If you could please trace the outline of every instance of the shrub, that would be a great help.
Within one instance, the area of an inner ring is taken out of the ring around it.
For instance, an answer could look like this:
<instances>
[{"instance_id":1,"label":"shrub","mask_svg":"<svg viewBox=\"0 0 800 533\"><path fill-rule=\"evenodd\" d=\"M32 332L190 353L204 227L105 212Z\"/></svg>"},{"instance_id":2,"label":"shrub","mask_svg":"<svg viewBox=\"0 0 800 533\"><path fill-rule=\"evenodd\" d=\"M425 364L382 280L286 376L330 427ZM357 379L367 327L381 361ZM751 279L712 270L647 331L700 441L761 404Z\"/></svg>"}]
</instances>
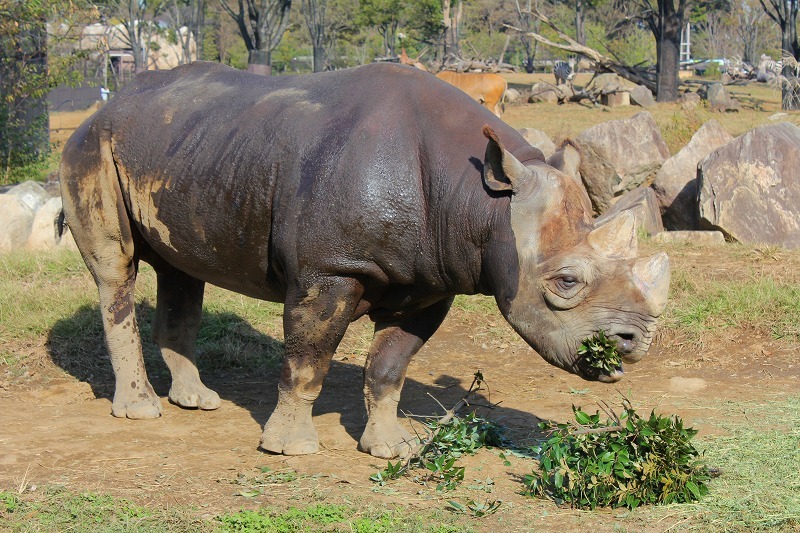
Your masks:
<instances>
[{"instance_id":1,"label":"shrub","mask_svg":"<svg viewBox=\"0 0 800 533\"><path fill-rule=\"evenodd\" d=\"M542 422L539 427L551 432L550 439L533 449L539 457L539 471L525 477L528 494L552 498L557 504L568 503L573 507L594 509L599 506L626 507L631 509L644 504L684 503L698 500L707 493L706 483L710 478L708 469L698 461L699 453L690 442L698 431L684 427L679 416L664 417L651 412L650 418L642 418L633 409L628 400L623 400L623 413L618 417L608 408L609 418L604 424L598 411L593 416L573 406L576 424Z\"/></svg>"}]
</instances>

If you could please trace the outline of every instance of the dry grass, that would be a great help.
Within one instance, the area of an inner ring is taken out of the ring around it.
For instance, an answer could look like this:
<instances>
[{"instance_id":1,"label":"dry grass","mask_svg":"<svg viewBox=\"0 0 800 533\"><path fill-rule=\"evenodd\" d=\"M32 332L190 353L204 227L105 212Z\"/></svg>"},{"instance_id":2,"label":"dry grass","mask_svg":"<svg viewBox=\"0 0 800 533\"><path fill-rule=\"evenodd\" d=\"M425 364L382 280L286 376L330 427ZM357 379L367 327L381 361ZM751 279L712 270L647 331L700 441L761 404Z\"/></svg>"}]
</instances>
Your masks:
<instances>
[{"instance_id":1,"label":"dry grass","mask_svg":"<svg viewBox=\"0 0 800 533\"><path fill-rule=\"evenodd\" d=\"M742 105L742 109L736 113L713 113L704 108L691 111L684 111L679 104L658 104L648 109L659 126L671 152L676 153L691 137L704 122L712 118L718 120L730 135L738 136L754 128L771 122L769 117L780 111L780 91L763 84L754 83L746 86L728 86L729 90ZM644 109L636 106L612 107L596 107L584 102L583 104L571 103L562 105L542 103L532 104L523 103L508 106L502 119L516 128L526 127L540 129L549 135L556 143L566 138L574 137L586 129L601 122L628 118ZM515 73L504 75L511 85L522 90L539 81L553 82L552 74L527 74ZM581 87L588 82L591 76L587 74L578 74L574 84ZM800 123L800 114L793 111L780 119Z\"/></svg>"}]
</instances>

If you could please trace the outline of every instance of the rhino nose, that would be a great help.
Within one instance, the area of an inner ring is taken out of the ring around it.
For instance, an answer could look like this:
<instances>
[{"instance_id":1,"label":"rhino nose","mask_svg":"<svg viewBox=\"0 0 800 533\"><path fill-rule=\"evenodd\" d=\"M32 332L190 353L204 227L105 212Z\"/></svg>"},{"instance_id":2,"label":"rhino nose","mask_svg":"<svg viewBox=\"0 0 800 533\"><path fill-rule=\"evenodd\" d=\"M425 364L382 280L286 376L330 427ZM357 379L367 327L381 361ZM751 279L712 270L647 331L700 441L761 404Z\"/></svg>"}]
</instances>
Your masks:
<instances>
[{"instance_id":1,"label":"rhino nose","mask_svg":"<svg viewBox=\"0 0 800 533\"><path fill-rule=\"evenodd\" d=\"M630 333L617 333L610 335L610 338L616 342L617 350L621 354L625 355L629 354L635 350L636 346L635 335Z\"/></svg>"},{"instance_id":2,"label":"rhino nose","mask_svg":"<svg viewBox=\"0 0 800 533\"><path fill-rule=\"evenodd\" d=\"M635 335L630 333L618 333L610 336L612 339L616 341L617 349L618 353L624 357L625 362L632 363L641 359L641 355L637 356L633 355L637 350L639 344L636 339Z\"/></svg>"}]
</instances>

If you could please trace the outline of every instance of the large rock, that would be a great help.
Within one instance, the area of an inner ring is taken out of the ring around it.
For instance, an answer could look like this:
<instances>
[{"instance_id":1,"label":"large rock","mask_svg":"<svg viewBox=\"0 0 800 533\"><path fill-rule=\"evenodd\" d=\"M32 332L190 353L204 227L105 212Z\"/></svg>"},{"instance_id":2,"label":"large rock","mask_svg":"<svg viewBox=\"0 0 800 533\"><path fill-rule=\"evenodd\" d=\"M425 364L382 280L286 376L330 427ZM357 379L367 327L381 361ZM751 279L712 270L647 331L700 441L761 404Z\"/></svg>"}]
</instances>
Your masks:
<instances>
[{"instance_id":1,"label":"large rock","mask_svg":"<svg viewBox=\"0 0 800 533\"><path fill-rule=\"evenodd\" d=\"M735 139L705 158L698 166L699 210L700 229L721 230L728 240L750 243L765 243L791 248L800 248L800 128L787 122L759 127Z\"/></svg>"},{"instance_id":2,"label":"large rock","mask_svg":"<svg viewBox=\"0 0 800 533\"><path fill-rule=\"evenodd\" d=\"M6 194L15 195L34 212L36 211L50 199L51 195L48 193L43 184L33 181L26 181L10 188Z\"/></svg>"},{"instance_id":3,"label":"large rock","mask_svg":"<svg viewBox=\"0 0 800 533\"><path fill-rule=\"evenodd\" d=\"M586 91L595 93L596 94L607 94L619 91L624 89L625 85L622 79L616 73L604 73L594 77L586 87Z\"/></svg>"},{"instance_id":4,"label":"large rock","mask_svg":"<svg viewBox=\"0 0 800 533\"><path fill-rule=\"evenodd\" d=\"M667 230L696 230L698 225L697 200L697 166L700 161L715 150L733 140L732 136L726 132L717 120L709 120L694 134L688 144L675 155L668 159L658 171L652 186L657 195L664 226Z\"/></svg>"},{"instance_id":5,"label":"large rock","mask_svg":"<svg viewBox=\"0 0 800 533\"><path fill-rule=\"evenodd\" d=\"M604 222L612 218L617 214L623 211L629 211L633 214L636 221L637 229L642 230L649 235L653 235L662 232L664 229L661 218L657 198L655 192L649 187L640 186L632 191L630 191L618 198L611 208L598 218L596 224Z\"/></svg>"},{"instance_id":6,"label":"large rock","mask_svg":"<svg viewBox=\"0 0 800 533\"><path fill-rule=\"evenodd\" d=\"M681 108L686 111L691 111L696 109L700 105L702 100L700 94L693 92L688 92L683 94L680 98Z\"/></svg>"},{"instance_id":7,"label":"large rock","mask_svg":"<svg viewBox=\"0 0 800 533\"><path fill-rule=\"evenodd\" d=\"M581 175L597 215L603 213L611 206L613 198L644 184L649 184L660 167L669 156L669 151L650 112L642 111L629 119L604 122L584 131L575 140L582 155Z\"/></svg>"},{"instance_id":8,"label":"large rock","mask_svg":"<svg viewBox=\"0 0 800 533\"><path fill-rule=\"evenodd\" d=\"M506 103L513 103L519 100L521 95L519 91L513 88L508 88L505 93L504 98Z\"/></svg>"},{"instance_id":9,"label":"large rock","mask_svg":"<svg viewBox=\"0 0 800 533\"><path fill-rule=\"evenodd\" d=\"M737 111L741 108L737 100L733 99L725 87L720 83L713 83L707 90L706 97L712 110L725 112L728 111Z\"/></svg>"},{"instance_id":10,"label":"large rock","mask_svg":"<svg viewBox=\"0 0 800 533\"><path fill-rule=\"evenodd\" d=\"M528 143L541 150L545 158L549 158L555 151L555 146L554 144L547 134L540 130L531 128L520 128L519 131Z\"/></svg>"},{"instance_id":11,"label":"large rock","mask_svg":"<svg viewBox=\"0 0 800 533\"><path fill-rule=\"evenodd\" d=\"M34 217L34 212L23 200L19 195L7 193L5 194L0 194L0 251L6 252L16 250L23 248L29 237Z\"/></svg>"},{"instance_id":12,"label":"large rock","mask_svg":"<svg viewBox=\"0 0 800 533\"><path fill-rule=\"evenodd\" d=\"M630 89L630 101L634 104L646 108L655 105L655 101L652 92L646 87L642 85L638 85Z\"/></svg>"},{"instance_id":13,"label":"large rock","mask_svg":"<svg viewBox=\"0 0 800 533\"><path fill-rule=\"evenodd\" d=\"M62 198L50 198L35 214L32 224L30 234L24 248L31 250L43 250L55 248L61 239L61 228L63 227Z\"/></svg>"},{"instance_id":14,"label":"large rock","mask_svg":"<svg viewBox=\"0 0 800 533\"><path fill-rule=\"evenodd\" d=\"M551 103L557 103L559 99L559 93L555 86L544 82L533 84L528 101L530 103L536 103L540 102Z\"/></svg>"},{"instance_id":15,"label":"large rock","mask_svg":"<svg viewBox=\"0 0 800 533\"><path fill-rule=\"evenodd\" d=\"M558 169L575 180L583 189L584 187L580 174L581 156L579 150L571 141L566 141L551 155L547 159L547 163L551 166Z\"/></svg>"}]
</instances>

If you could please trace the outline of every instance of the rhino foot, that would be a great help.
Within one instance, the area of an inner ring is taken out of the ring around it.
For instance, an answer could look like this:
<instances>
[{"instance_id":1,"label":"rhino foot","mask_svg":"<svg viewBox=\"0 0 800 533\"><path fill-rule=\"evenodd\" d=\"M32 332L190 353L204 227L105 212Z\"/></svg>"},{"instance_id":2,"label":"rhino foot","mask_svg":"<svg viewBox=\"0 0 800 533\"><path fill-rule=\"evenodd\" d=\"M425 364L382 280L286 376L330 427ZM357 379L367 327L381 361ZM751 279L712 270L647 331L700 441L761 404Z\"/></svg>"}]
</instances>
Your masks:
<instances>
[{"instance_id":1,"label":"rhino foot","mask_svg":"<svg viewBox=\"0 0 800 533\"><path fill-rule=\"evenodd\" d=\"M382 425L368 422L367 426L358 444L358 449L379 458L390 459L397 457L405 459L417 450L419 446L419 440L413 436L395 420L393 424Z\"/></svg>"},{"instance_id":2,"label":"rhino foot","mask_svg":"<svg viewBox=\"0 0 800 533\"><path fill-rule=\"evenodd\" d=\"M161 417L162 407L159 397L154 393L151 395L143 393L133 399L121 397L115 394L112 406L112 412L113 416L121 418L138 419L153 419Z\"/></svg>"},{"instance_id":3,"label":"rhino foot","mask_svg":"<svg viewBox=\"0 0 800 533\"><path fill-rule=\"evenodd\" d=\"M173 380L169 395L169 400L175 404L185 408L199 408L203 410L213 410L219 408L221 404L220 396L214 391L208 388L200 382L194 383L183 383Z\"/></svg>"},{"instance_id":4,"label":"rhino foot","mask_svg":"<svg viewBox=\"0 0 800 533\"><path fill-rule=\"evenodd\" d=\"M269 452L287 455L305 455L319 452L318 435L310 416L310 404L308 408L308 413L300 412L293 412L287 413L279 405L266 424L260 442L260 448Z\"/></svg>"}]
</instances>

